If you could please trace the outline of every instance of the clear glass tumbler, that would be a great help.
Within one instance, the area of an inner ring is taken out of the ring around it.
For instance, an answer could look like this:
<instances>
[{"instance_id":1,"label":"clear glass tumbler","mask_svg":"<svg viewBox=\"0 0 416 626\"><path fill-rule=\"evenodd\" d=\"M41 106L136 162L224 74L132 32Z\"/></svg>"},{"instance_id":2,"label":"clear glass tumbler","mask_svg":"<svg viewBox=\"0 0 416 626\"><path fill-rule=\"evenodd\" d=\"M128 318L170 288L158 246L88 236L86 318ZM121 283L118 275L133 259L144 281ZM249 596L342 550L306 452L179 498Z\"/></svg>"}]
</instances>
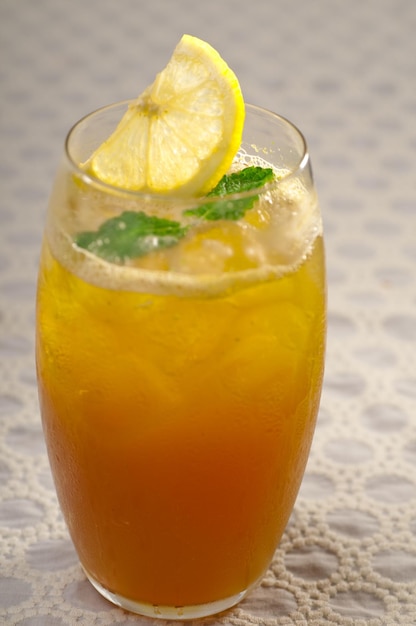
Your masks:
<instances>
[{"instance_id":1,"label":"clear glass tumbler","mask_svg":"<svg viewBox=\"0 0 416 626\"><path fill-rule=\"evenodd\" d=\"M99 110L81 120L69 133L50 201L40 262L37 302L37 366L40 403L45 437L60 505L81 563L89 580L105 597L125 609L148 616L177 619L209 616L235 604L260 580L270 564L293 507L308 458L320 397L324 363L325 325L325 276L321 221L305 139L290 122L274 114L248 104L243 142L234 165L272 167L275 179L260 189L225 198L228 207L243 207L239 219L215 219L215 198L153 196L111 187L92 177L80 166L114 128L128 104L124 102ZM146 238L137 256L106 254L107 235L103 224L116 219L120 229L128 231L128 217L137 213L161 217L181 225L181 238ZM213 208L214 219L198 219L194 209L203 205ZM93 245L84 245L85 235L100 232Z\"/></svg>"}]
</instances>

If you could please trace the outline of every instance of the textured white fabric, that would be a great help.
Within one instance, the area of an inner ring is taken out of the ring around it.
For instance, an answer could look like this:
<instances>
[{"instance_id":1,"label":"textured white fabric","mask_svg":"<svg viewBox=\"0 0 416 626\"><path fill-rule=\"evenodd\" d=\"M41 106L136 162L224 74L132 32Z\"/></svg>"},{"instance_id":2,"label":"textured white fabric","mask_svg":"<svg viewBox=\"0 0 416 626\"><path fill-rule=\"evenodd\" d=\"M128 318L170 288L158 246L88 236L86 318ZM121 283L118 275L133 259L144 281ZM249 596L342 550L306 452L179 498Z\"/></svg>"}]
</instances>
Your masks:
<instances>
[{"instance_id":1,"label":"textured white fabric","mask_svg":"<svg viewBox=\"0 0 416 626\"><path fill-rule=\"evenodd\" d=\"M151 3L138 0L0 0L0 86L1 98L0 145L0 623L22 626L107 625L149 625L153 621L124 613L103 600L85 580L58 510L41 433L33 360L34 302L37 259L48 195L66 132L79 117L102 105L138 94L164 65L184 31L202 37L216 47L238 74L247 101L272 109L296 122L309 141L325 221L329 283L329 329L327 366L320 418L307 471L290 524L262 585L235 609L203 623L242 626L248 624L342 625L371 626L416 623L416 36L416 3L412 0L315 0L307 3L284 0L157 0Z\"/></svg>"}]
</instances>

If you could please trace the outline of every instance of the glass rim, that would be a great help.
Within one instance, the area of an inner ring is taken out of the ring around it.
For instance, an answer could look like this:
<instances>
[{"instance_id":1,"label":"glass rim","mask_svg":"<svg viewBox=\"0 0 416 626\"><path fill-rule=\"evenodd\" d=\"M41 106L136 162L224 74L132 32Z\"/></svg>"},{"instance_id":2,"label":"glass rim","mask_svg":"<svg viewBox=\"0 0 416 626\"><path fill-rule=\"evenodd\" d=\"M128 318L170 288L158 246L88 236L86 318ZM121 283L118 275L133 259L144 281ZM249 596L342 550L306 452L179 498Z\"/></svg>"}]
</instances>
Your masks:
<instances>
[{"instance_id":1,"label":"glass rim","mask_svg":"<svg viewBox=\"0 0 416 626\"><path fill-rule=\"evenodd\" d=\"M127 106L136 99L124 99L97 108L78 119L70 128L66 135L64 145L64 154L74 173L85 183L105 192L148 201L155 200L173 201L176 203L182 201L187 202L191 200L200 203L212 202L218 200L218 197L205 195L201 196L185 194L178 192L154 193L141 190L131 190L107 183L87 172L71 155L70 142L75 132L83 123L99 114L123 105ZM309 148L305 137L301 130L287 118L268 109L245 102L246 110L266 115L290 128L300 140L302 147L298 160L289 171L278 179L264 185L261 189L261 193L278 188L283 183L295 177L306 168L310 160ZM228 200L248 197L259 194L259 188L248 191L226 195Z\"/></svg>"}]
</instances>

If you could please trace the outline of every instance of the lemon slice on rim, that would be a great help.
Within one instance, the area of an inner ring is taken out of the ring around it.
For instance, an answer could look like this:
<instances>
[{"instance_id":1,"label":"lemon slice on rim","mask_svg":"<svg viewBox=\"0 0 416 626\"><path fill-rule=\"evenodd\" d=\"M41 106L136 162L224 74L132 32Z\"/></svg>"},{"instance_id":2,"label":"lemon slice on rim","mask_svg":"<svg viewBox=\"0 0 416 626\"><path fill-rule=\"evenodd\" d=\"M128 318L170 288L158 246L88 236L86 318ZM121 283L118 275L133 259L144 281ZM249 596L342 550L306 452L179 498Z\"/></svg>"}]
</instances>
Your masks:
<instances>
[{"instance_id":1,"label":"lemon slice on rim","mask_svg":"<svg viewBox=\"0 0 416 626\"><path fill-rule=\"evenodd\" d=\"M205 42L191 35L184 35L176 47L168 64L151 85L131 104L114 132L94 153L87 164L89 171L103 182L125 189L156 193L174 192L186 195L200 195L209 191L228 170L241 143L245 111L243 98L237 78L215 49Z\"/></svg>"}]
</instances>

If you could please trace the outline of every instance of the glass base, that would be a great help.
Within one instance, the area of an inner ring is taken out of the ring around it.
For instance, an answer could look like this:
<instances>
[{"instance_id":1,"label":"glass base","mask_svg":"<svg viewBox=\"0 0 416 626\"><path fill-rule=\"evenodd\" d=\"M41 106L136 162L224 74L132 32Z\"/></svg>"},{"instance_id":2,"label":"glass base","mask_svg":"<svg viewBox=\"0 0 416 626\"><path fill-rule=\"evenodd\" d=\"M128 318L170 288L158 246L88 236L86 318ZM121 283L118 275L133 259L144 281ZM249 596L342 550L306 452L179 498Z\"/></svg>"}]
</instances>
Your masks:
<instances>
[{"instance_id":1,"label":"glass base","mask_svg":"<svg viewBox=\"0 0 416 626\"><path fill-rule=\"evenodd\" d=\"M203 604L187 606L175 606L155 605L134 601L112 592L106 589L86 572L85 573L90 582L99 593L109 601L123 609L143 616L162 619L179 620L188 620L210 616L230 608L238 603L247 594L248 590L243 591L230 597L220 600Z\"/></svg>"}]
</instances>

